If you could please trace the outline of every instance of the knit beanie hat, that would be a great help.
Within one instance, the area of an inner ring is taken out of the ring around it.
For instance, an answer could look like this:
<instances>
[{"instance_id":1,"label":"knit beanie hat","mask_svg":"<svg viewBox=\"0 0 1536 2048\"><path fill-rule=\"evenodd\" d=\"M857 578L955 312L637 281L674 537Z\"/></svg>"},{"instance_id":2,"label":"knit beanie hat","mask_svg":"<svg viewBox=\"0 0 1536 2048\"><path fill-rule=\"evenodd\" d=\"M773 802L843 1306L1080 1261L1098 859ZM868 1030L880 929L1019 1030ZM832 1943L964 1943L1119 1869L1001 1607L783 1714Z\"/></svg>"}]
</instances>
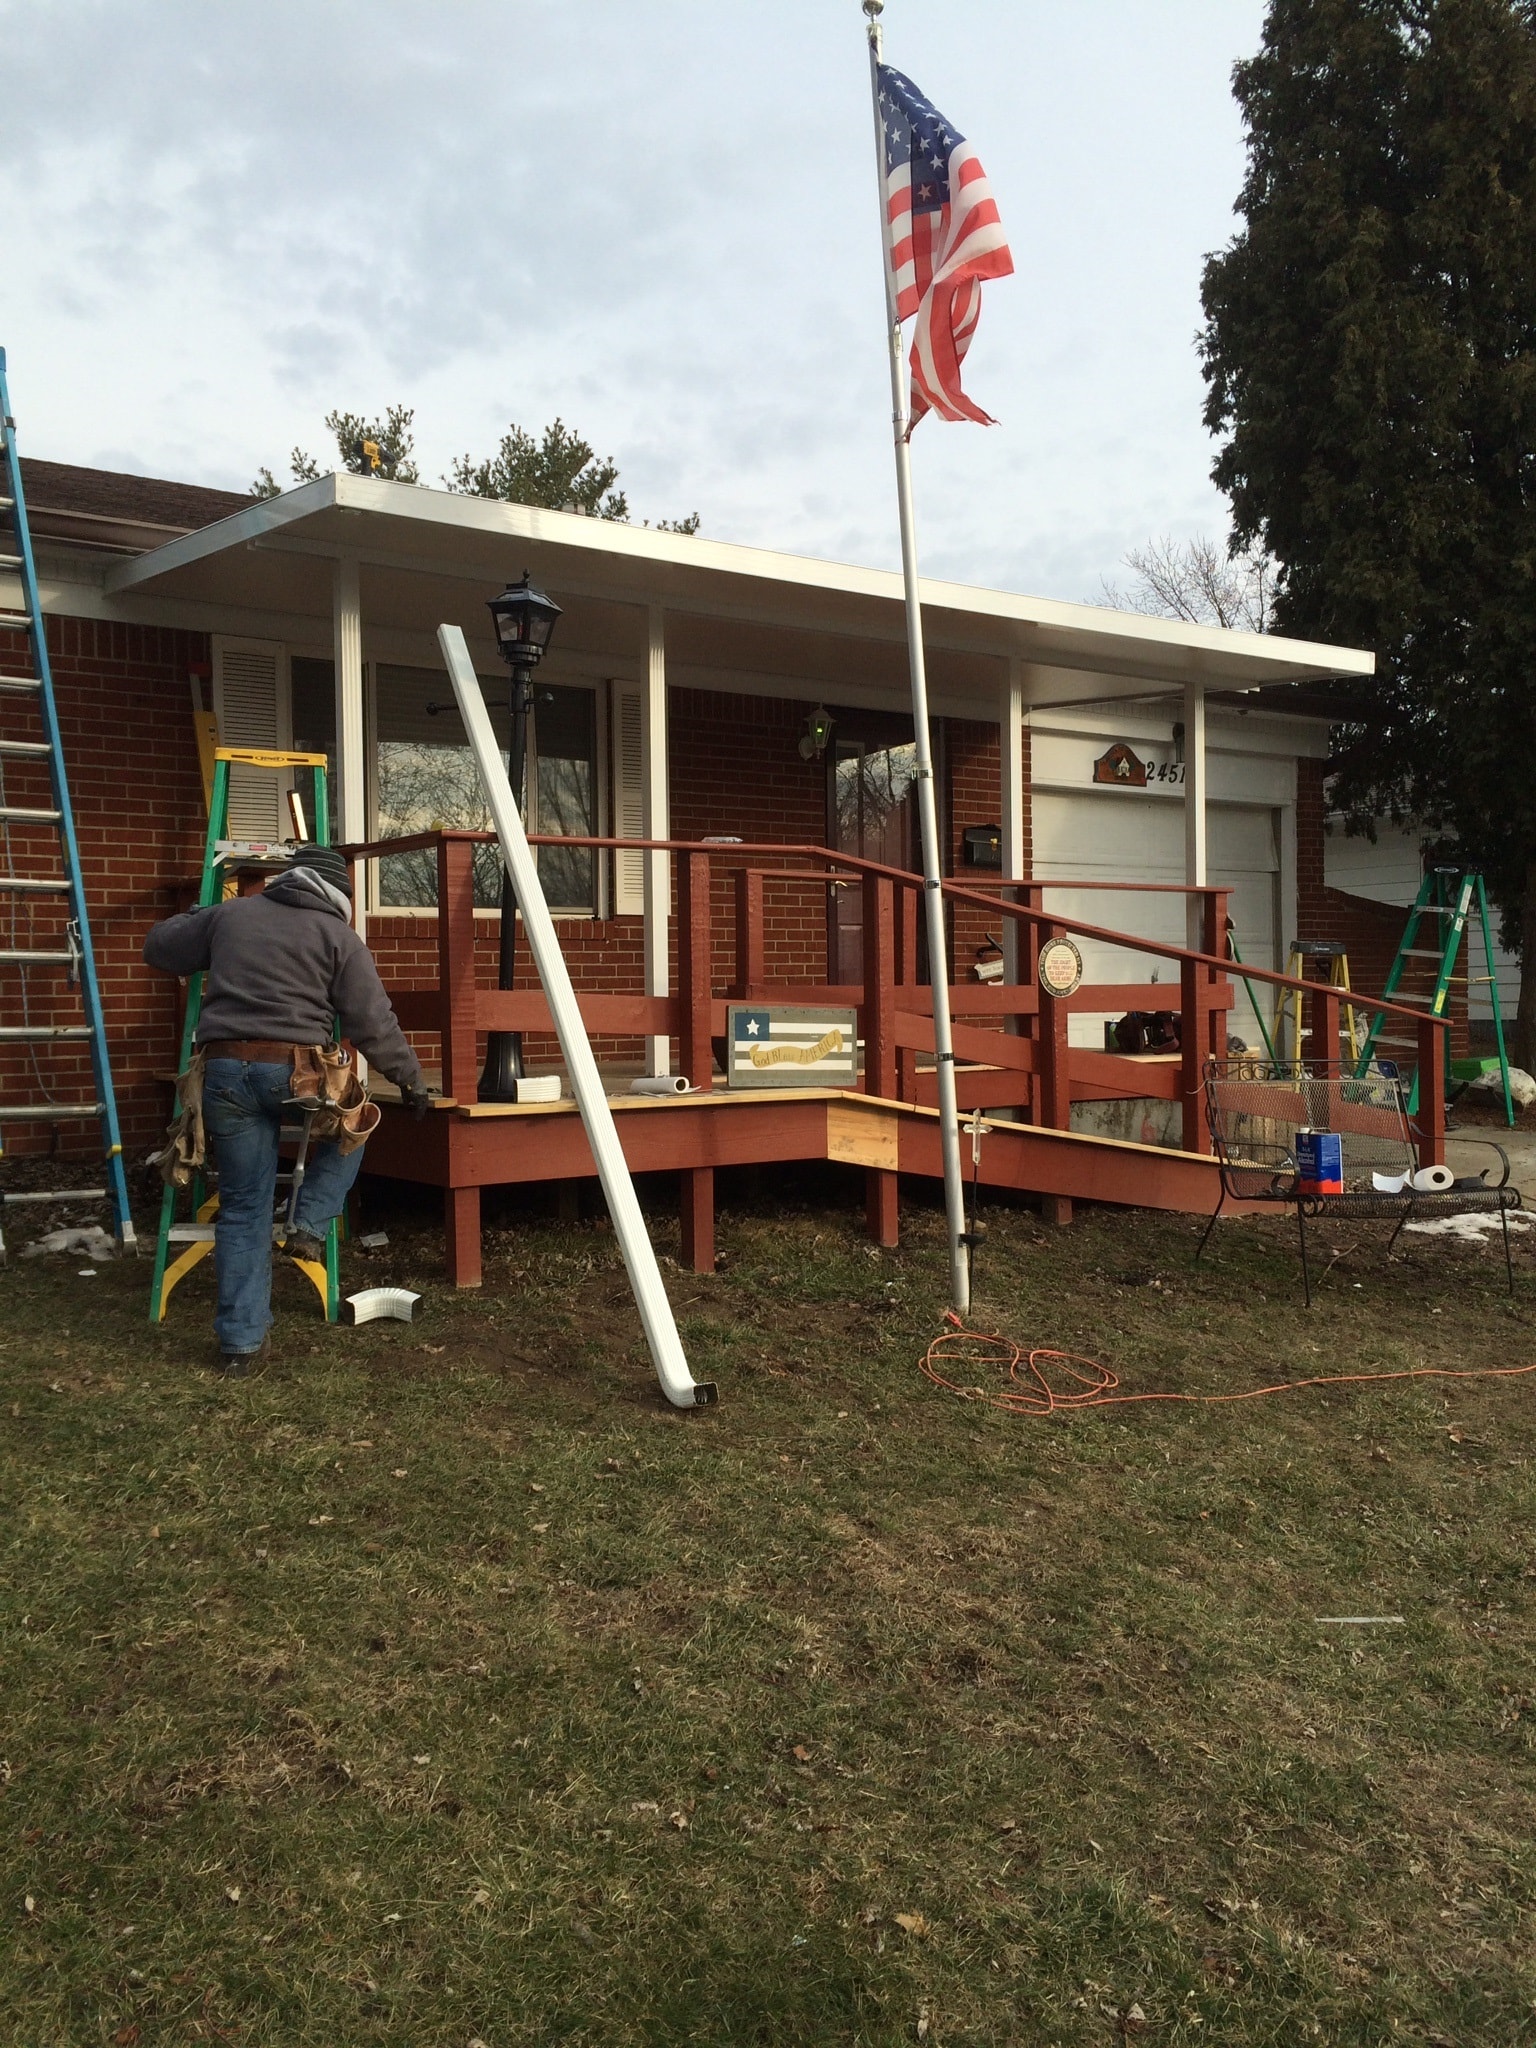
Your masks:
<instances>
[{"instance_id":1,"label":"knit beanie hat","mask_svg":"<svg viewBox=\"0 0 1536 2048\"><path fill-rule=\"evenodd\" d=\"M297 847L290 861L290 868L304 867L318 875L321 879L351 898L353 891L348 864L344 856L336 849L307 842Z\"/></svg>"}]
</instances>

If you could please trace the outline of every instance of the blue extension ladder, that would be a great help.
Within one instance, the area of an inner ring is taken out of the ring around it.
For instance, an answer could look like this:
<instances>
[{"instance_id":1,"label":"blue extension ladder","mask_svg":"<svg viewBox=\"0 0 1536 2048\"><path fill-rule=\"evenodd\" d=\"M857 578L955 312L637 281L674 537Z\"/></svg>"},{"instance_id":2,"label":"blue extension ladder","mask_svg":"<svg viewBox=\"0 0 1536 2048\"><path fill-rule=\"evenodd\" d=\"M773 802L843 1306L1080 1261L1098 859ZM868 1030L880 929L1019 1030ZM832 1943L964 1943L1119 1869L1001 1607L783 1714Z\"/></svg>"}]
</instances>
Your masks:
<instances>
[{"instance_id":1,"label":"blue extension ladder","mask_svg":"<svg viewBox=\"0 0 1536 2048\"><path fill-rule=\"evenodd\" d=\"M0 1158L7 1124L98 1122L105 1163L106 1186L48 1191L0 1191L0 1218L11 1205L110 1203L121 1247L136 1249L99 987L60 732L7 381L5 350L0 347L0 570L19 574L23 609L0 608L0 632L24 635L32 676L0 675L0 695L38 709L41 737L0 737L0 916L9 910L9 930L0 936L0 964L21 970L21 1020L0 1022L0 1044L30 1045L37 1100L0 1104ZM44 1081L36 1047L89 1043L94 1083L92 1100L60 1101ZM80 996L83 1022L35 1024L28 1017L29 976L39 970L63 971ZM12 761L47 765L53 797L49 809L11 803L4 786L4 768ZM40 944L30 943L37 904L62 898L64 931ZM24 861L52 872L17 872L17 838ZM27 944L18 943L18 915L26 904ZM52 842L44 855L44 831Z\"/></svg>"}]
</instances>

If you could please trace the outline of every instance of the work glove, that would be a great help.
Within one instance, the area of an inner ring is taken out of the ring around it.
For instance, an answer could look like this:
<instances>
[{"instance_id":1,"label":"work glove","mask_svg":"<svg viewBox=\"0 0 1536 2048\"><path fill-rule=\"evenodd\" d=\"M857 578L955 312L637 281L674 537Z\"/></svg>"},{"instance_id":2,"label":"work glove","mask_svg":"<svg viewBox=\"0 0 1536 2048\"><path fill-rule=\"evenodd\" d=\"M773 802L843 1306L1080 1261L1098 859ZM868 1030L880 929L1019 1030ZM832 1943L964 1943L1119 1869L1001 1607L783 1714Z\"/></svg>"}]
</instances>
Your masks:
<instances>
[{"instance_id":1,"label":"work glove","mask_svg":"<svg viewBox=\"0 0 1536 2048\"><path fill-rule=\"evenodd\" d=\"M404 1087L401 1092L402 1104L410 1113L415 1122L421 1122L427 1115L433 1091L425 1085Z\"/></svg>"}]
</instances>

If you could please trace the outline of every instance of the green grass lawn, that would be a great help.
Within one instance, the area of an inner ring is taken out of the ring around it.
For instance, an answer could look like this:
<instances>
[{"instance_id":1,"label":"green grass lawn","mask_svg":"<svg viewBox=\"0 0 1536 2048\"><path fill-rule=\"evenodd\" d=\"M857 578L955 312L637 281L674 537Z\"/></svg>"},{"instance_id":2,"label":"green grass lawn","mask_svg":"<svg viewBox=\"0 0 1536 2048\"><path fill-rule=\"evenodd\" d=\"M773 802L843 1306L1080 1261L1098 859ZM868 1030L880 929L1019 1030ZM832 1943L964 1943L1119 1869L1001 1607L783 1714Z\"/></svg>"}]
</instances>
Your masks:
<instances>
[{"instance_id":1,"label":"green grass lawn","mask_svg":"<svg viewBox=\"0 0 1536 2048\"><path fill-rule=\"evenodd\" d=\"M682 1416L660 1402L608 1228L521 1222L489 1236L485 1290L457 1296L440 1284L436 1236L393 1220L390 1252L348 1261L347 1282L422 1286L418 1323L328 1331L289 1272L271 1369L244 1385L211 1374L207 1273L185 1285L162 1332L146 1325L148 1262L12 1261L4 1288L0 2040L32 2047L205 2042L304 2048L714 2043L1515 2043L1535 2041L1531 1448L1536 1379L1316 1390L1233 1407L1129 1407L1038 1422L939 1392L916 1369L944 1306L942 1232L932 1211L909 1212L900 1254L875 1253L859 1237L849 1183L812 1207L726 1211L717 1278L665 1269L696 1375L719 1380L720 1407ZM1097 1211L1057 1233L1020 1208L992 1214L975 1322L1109 1362L1128 1388L1233 1389L1303 1372L1536 1361L1536 1260L1522 1243L1512 1307L1498 1254L1424 1243L1388 1266L1378 1225L1340 1233L1318 1308L1303 1312L1292 1239L1278 1224L1230 1224L1198 1271L1189 1220ZM1337 1614L1402 1614L1402 1628L1320 1627Z\"/></svg>"}]
</instances>

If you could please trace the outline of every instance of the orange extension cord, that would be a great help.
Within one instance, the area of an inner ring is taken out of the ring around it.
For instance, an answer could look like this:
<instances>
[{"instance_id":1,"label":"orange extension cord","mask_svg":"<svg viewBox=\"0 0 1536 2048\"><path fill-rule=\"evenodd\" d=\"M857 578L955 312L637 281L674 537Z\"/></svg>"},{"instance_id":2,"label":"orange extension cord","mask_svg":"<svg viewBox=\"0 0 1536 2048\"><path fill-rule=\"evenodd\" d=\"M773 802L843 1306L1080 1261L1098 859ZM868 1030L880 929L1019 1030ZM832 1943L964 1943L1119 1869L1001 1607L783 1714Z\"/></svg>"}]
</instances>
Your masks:
<instances>
[{"instance_id":1,"label":"orange extension cord","mask_svg":"<svg viewBox=\"0 0 1536 2048\"><path fill-rule=\"evenodd\" d=\"M936 1385L956 1395L1015 1414L1036 1417L1084 1409L1149 1402L1207 1405L1245 1401L1304 1388L1435 1377L1454 1379L1522 1376L1536 1372L1536 1363L1507 1368L1422 1368L1311 1377L1234 1392L1206 1395L1169 1392L1119 1393L1120 1377L1098 1361L1047 1348L1027 1349L1002 1335L966 1330L953 1310L945 1318L952 1327L935 1338L921 1362L922 1372ZM949 1378L940 1368L942 1362L979 1366L989 1363L1005 1367L1009 1384L995 1391ZM1074 1384L1058 1392L1046 1371L1050 1361L1057 1377Z\"/></svg>"}]
</instances>

